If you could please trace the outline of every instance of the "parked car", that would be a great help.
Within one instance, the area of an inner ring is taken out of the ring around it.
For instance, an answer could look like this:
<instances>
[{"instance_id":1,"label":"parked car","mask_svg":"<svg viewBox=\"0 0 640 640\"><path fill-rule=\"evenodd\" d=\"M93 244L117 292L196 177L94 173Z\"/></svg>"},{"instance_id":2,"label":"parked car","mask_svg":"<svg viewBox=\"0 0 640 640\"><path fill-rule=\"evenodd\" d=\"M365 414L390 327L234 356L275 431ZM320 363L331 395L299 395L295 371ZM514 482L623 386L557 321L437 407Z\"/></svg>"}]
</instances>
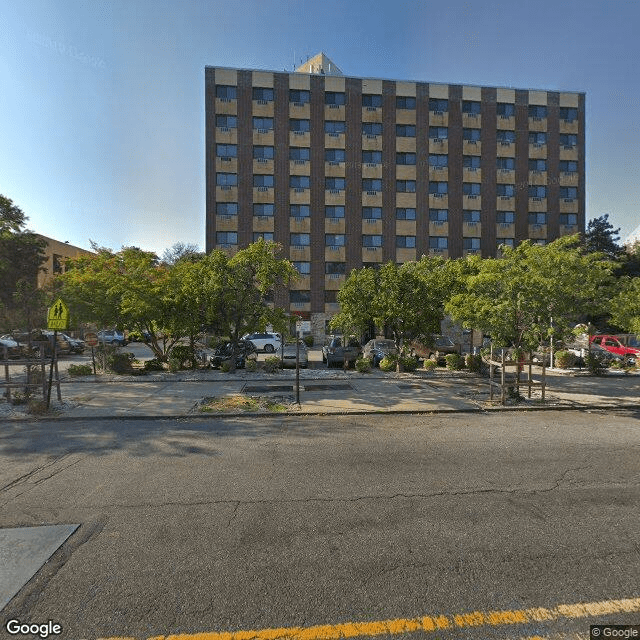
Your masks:
<instances>
[{"instance_id":1,"label":"parked car","mask_svg":"<svg viewBox=\"0 0 640 640\"><path fill-rule=\"evenodd\" d=\"M21 346L9 335L0 336L0 360L6 359L18 359L23 356Z\"/></svg>"},{"instance_id":2,"label":"parked car","mask_svg":"<svg viewBox=\"0 0 640 640\"><path fill-rule=\"evenodd\" d=\"M430 339L424 340L415 340L409 345L414 355L422 359L432 359L443 360L446 355L452 353L461 354L462 351L460 343L454 343L450 337L439 335L433 335Z\"/></svg>"},{"instance_id":3,"label":"parked car","mask_svg":"<svg viewBox=\"0 0 640 640\"><path fill-rule=\"evenodd\" d=\"M245 340L240 340L236 346L236 359L235 364L236 368L244 368L247 360L257 360L257 350L255 346L251 341ZM214 368L219 368L224 362L231 364L233 352L233 342L226 342L214 349L213 354L209 357L210 365Z\"/></svg>"},{"instance_id":4,"label":"parked car","mask_svg":"<svg viewBox=\"0 0 640 640\"><path fill-rule=\"evenodd\" d=\"M123 332L113 329L109 330L101 330L97 332L97 336L100 343L109 344L115 346L123 346L127 344L127 341Z\"/></svg>"},{"instance_id":5,"label":"parked car","mask_svg":"<svg viewBox=\"0 0 640 640\"><path fill-rule=\"evenodd\" d=\"M626 361L630 364L634 363L634 358L614 353L608 350L596 343L591 342L591 353L599 358L606 366L610 366L614 362L622 364ZM572 353L577 357L576 366L583 368L586 364L584 359L587 355L589 350L584 344L574 343L567 343L564 348Z\"/></svg>"},{"instance_id":6,"label":"parked car","mask_svg":"<svg viewBox=\"0 0 640 640\"><path fill-rule=\"evenodd\" d=\"M283 368L290 367L296 368L296 344L295 343L288 343L283 346L281 359ZM302 368L308 368L308 348L302 339L298 341L299 347L299 366Z\"/></svg>"},{"instance_id":7,"label":"parked car","mask_svg":"<svg viewBox=\"0 0 640 640\"><path fill-rule=\"evenodd\" d=\"M612 353L625 357L629 357L636 359L640 354L640 349L633 347L624 345L619 339L614 336L608 335L598 335L592 336L591 340L592 344L599 346Z\"/></svg>"},{"instance_id":8,"label":"parked car","mask_svg":"<svg viewBox=\"0 0 640 640\"><path fill-rule=\"evenodd\" d=\"M376 338L368 341L363 348L363 358L368 359L372 362L373 366L379 366L380 361L388 354L396 354L397 352L396 346L393 340Z\"/></svg>"},{"instance_id":9,"label":"parked car","mask_svg":"<svg viewBox=\"0 0 640 640\"><path fill-rule=\"evenodd\" d=\"M327 368L335 364L344 364L345 362L349 365L359 358L362 352L361 346L359 342L355 337L351 336L345 338L342 336L329 336L325 345L323 346L322 353L323 362L327 362Z\"/></svg>"},{"instance_id":10,"label":"parked car","mask_svg":"<svg viewBox=\"0 0 640 640\"><path fill-rule=\"evenodd\" d=\"M278 349L280 349L282 343L279 334L262 332L255 332L257 333L246 334L242 336L242 340L248 340L252 342L258 350L268 353L272 353Z\"/></svg>"},{"instance_id":11,"label":"parked car","mask_svg":"<svg viewBox=\"0 0 640 640\"><path fill-rule=\"evenodd\" d=\"M61 335L65 338L70 345L71 349L71 353L80 354L84 353L85 348L85 344L84 340L76 338L71 337L66 334L62 333Z\"/></svg>"}]
</instances>

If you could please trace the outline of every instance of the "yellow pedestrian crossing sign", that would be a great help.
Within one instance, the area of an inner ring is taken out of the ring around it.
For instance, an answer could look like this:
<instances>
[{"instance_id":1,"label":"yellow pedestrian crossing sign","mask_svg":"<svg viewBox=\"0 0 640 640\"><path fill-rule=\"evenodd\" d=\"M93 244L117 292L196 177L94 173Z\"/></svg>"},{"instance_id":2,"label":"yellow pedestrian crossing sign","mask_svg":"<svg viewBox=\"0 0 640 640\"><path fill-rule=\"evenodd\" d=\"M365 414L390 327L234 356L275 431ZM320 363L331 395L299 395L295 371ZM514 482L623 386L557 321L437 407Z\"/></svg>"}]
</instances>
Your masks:
<instances>
[{"instance_id":1,"label":"yellow pedestrian crossing sign","mask_svg":"<svg viewBox=\"0 0 640 640\"><path fill-rule=\"evenodd\" d=\"M57 299L51 307L49 308L47 318L47 328L51 330L59 330L68 328L69 320L69 309L61 299Z\"/></svg>"}]
</instances>

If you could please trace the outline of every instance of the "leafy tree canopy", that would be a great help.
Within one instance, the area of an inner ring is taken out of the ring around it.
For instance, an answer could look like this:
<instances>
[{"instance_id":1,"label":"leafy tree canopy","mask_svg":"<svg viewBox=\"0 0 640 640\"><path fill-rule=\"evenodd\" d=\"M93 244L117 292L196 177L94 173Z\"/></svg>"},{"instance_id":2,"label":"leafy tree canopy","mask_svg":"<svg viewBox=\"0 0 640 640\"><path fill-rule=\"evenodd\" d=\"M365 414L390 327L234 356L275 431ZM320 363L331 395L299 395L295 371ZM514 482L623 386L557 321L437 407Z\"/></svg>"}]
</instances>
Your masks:
<instances>
[{"instance_id":1,"label":"leafy tree canopy","mask_svg":"<svg viewBox=\"0 0 640 640\"><path fill-rule=\"evenodd\" d=\"M609 214L605 214L589 221L585 235L584 244L587 252L592 253L598 252L603 254L609 259L614 259L619 258L623 250L619 243L621 238L619 237L620 228L615 229L609 221Z\"/></svg>"},{"instance_id":2,"label":"leafy tree canopy","mask_svg":"<svg viewBox=\"0 0 640 640\"><path fill-rule=\"evenodd\" d=\"M612 299L611 306L611 319L613 323L629 332L640 335L640 277L622 279L620 289L617 295Z\"/></svg>"}]
</instances>

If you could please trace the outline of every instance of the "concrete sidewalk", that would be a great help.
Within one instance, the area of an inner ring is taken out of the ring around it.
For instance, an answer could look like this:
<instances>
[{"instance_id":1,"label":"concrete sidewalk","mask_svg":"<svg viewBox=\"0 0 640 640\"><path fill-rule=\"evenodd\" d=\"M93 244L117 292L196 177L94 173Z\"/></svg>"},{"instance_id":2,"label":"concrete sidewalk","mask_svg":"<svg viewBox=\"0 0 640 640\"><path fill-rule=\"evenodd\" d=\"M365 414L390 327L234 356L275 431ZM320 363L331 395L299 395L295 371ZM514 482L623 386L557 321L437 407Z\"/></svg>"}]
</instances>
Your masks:
<instances>
[{"instance_id":1,"label":"concrete sidewalk","mask_svg":"<svg viewBox=\"0 0 640 640\"><path fill-rule=\"evenodd\" d=\"M292 413L432 412L501 410L519 408L528 410L552 407L599 408L637 408L640 395L640 375L610 375L603 377L574 376L551 373L547 376L546 402L542 404L539 390L531 398L503 407L496 401L489 403L489 383L487 378L465 372L437 371L433 373L383 373L377 370L369 374L360 374L354 371L316 370L300 371L300 407L295 402L295 372L287 371L272 375L251 373L242 371L232 375L214 371L186 372L139 377L103 376L62 380L62 405L52 398L52 407L57 418L168 417L227 415L220 412L202 413L199 406L204 398L218 398L240 394L249 397L270 397L286 404ZM7 418L27 417L14 410ZM526 396L526 387L520 390Z\"/></svg>"}]
</instances>

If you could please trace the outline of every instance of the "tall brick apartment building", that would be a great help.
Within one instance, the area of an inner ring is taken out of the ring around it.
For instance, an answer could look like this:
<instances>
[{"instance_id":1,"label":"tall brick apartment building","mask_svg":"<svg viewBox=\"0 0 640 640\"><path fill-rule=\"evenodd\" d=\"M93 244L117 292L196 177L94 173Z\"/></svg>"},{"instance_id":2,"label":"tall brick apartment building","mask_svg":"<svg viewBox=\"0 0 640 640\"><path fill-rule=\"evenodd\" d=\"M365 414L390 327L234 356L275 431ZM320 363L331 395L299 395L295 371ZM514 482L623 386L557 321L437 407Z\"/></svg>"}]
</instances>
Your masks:
<instances>
[{"instance_id":1,"label":"tall brick apartment building","mask_svg":"<svg viewBox=\"0 0 640 640\"><path fill-rule=\"evenodd\" d=\"M312 321L314 335L324 334L325 323L338 309L335 294L351 269L387 261L406 262L428 254L455 257L471 253L495 257L501 244L515 244L529 238L542 243L585 229L585 94L347 77L322 53L292 73L210 67L205 68L206 130L206 248L240 249L261 237L279 242L302 276L289 292L280 292L274 303Z\"/></svg>"}]
</instances>

